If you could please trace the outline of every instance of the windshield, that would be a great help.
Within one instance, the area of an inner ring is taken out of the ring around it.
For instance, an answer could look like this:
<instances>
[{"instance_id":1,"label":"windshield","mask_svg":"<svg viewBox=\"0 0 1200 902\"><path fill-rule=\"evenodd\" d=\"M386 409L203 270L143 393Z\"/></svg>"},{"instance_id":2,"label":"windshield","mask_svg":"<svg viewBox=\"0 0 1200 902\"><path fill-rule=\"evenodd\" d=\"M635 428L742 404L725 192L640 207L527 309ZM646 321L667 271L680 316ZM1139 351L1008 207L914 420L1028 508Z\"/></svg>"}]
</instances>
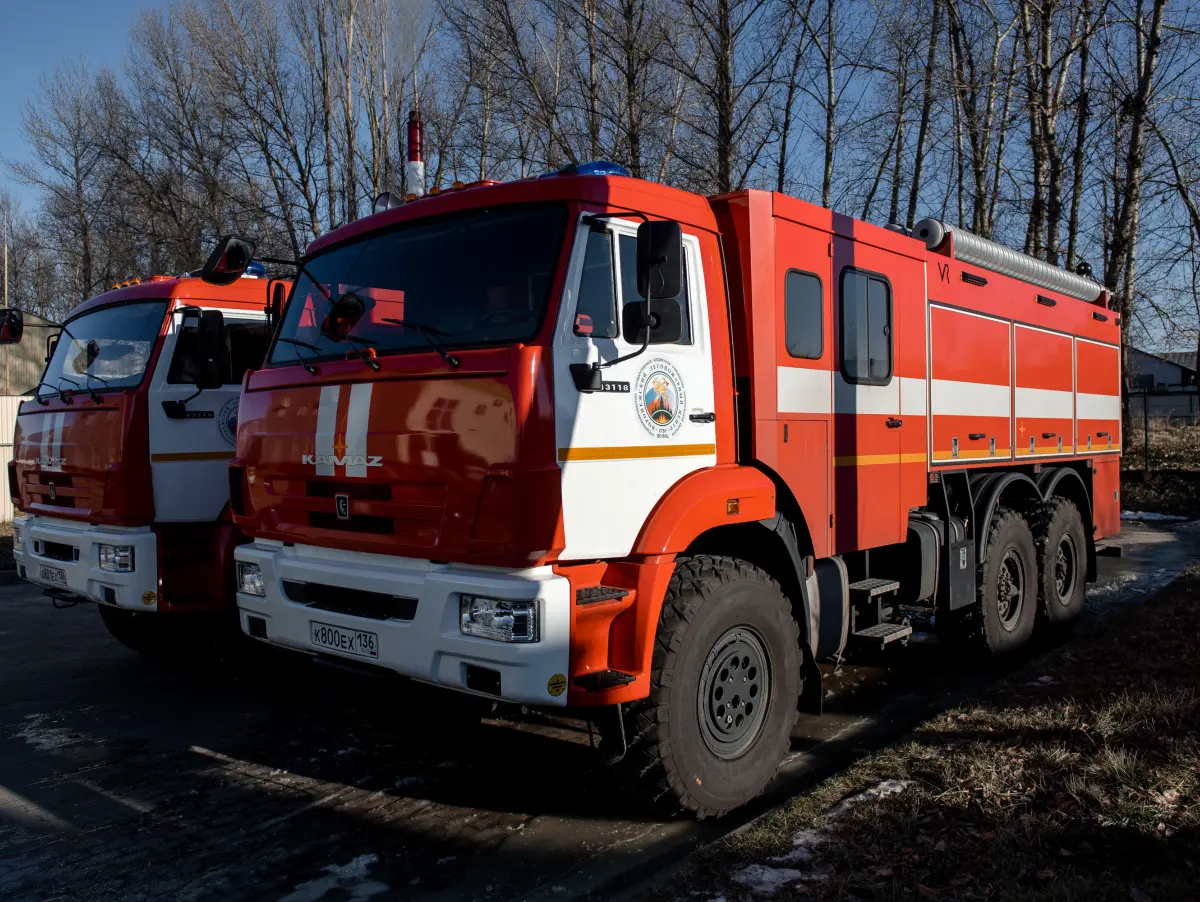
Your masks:
<instances>
[{"instance_id":1,"label":"windshield","mask_svg":"<svg viewBox=\"0 0 1200 902\"><path fill-rule=\"evenodd\" d=\"M372 235L313 258L305 266L335 301L351 292L360 299L351 316L330 316L330 303L306 273L298 276L269 363L295 365L298 359L344 358L356 342L380 355L429 350L432 342L441 348L508 344L531 339L541 324L565 229L566 211L562 204L498 208L414 224L392 232Z\"/></svg>"},{"instance_id":2,"label":"windshield","mask_svg":"<svg viewBox=\"0 0 1200 902\"><path fill-rule=\"evenodd\" d=\"M95 389L135 387L140 383L161 328L167 305L167 300L119 305L101 308L69 321L63 331L59 333L57 343L43 377L43 384L50 389L78 391L90 384Z\"/></svg>"}]
</instances>

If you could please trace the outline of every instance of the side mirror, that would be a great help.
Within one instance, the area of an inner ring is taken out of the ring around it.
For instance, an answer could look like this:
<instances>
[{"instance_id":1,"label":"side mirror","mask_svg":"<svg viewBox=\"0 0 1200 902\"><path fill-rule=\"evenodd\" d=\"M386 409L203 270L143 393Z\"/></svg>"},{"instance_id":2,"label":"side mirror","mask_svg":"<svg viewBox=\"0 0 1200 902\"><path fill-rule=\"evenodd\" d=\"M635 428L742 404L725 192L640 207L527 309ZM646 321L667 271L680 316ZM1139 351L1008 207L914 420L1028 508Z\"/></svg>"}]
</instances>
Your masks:
<instances>
[{"instance_id":1,"label":"side mirror","mask_svg":"<svg viewBox=\"0 0 1200 902\"><path fill-rule=\"evenodd\" d=\"M264 309L267 318L268 330L273 332L275 325L280 321L289 286L286 281L272 280L268 285L267 303Z\"/></svg>"},{"instance_id":2,"label":"side mirror","mask_svg":"<svg viewBox=\"0 0 1200 902\"><path fill-rule=\"evenodd\" d=\"M365 313L367 309L367 303L360 297L352 292L345 292L336 299L321 324L321 333L326 336L335 340L343 340L351 331Z\"/></svg>"},{"instance_id":3,"label":"side mirror","mask_svg":"<svg viewBox=\"0 0 1200 902\"><path fill-rule=\"evenodd\" d=\"M0 309L0 345L14 344L19 343L22 337L24 325L22 311L14 308Z\"/></svg>"},{"instance_id":4,"label":"side mirror","mask_svg":"<svg viewBox=\"0 0 1200 902\"><path fill-rule=\"evenodd\" d=\"M676 298L665 298L661 299L656 296L650 303L653 309L647 311L648 302L643 300L625 304L622 313L622 331L626 341L632 344L639 345L646 341L646 331L649 327L649 344L668 344L678 342L683 337L683 307Z\"/></svg>"},{"instance_id":5,"label":"side mirror","mask_svg":"<svg viewBox=\"0 0 1200 902\"><path fill-rule=\"evenodd\" d=\"M232 235L228 235L221 238L199 273L204 281L217 285L229 285L242 276L253 261L255 244L249 240Z\"/></svg>"},{"instance_id":6,"label":"side mirror","mask_svg":"<svg viewBox=\"0 0 1200 902\"><path fill-rule=\"evenodd\" d=\"M226 331L221 310L201 310L199 316L197 339L197 347L199 358L199 370L196 384L198 389L214 389L223 385L224 361L226 354Z\"/></svg>"},{"instance_id":7,"label":"side mirror","mask_svg":"<svg viewBox=\"0 0 1200 902\"><path fill-rule=\"evenodd\" d=\"M683 282L683 256L681 227L678 222L661 220L645 222L639 226L637 234L637 285L639 294L644 298L659 299L675 299L681 293Z\"/></svg>"}]
</instances>

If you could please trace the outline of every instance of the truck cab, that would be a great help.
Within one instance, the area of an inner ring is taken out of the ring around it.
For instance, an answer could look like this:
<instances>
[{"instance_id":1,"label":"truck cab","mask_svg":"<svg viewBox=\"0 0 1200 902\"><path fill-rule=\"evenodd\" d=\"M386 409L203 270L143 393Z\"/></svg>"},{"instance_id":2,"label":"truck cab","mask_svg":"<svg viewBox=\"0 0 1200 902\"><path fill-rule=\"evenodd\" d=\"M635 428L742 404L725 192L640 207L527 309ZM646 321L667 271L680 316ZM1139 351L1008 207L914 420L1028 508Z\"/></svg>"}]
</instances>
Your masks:
<instances>
[{"instance_id":1,"label":"truck cab","mask_svg":"<svg viewBox=\"0 0 1200 902\"><path fill-rule=\"evenodd\" d=\"M268 336L268 289L280 284L246 275L227 287L211 286L198 278L156 276L144 282L117 287L78 306L47 340L47 363L39 385L19 409L8 476L13 504L27 515L14 523L14 551L19 575L59 602L93 601L116 638L140 651L162 651L161 642L189 631L161 625L190 615L189 625L232 610L232 551L243 538L229 517L226 468L234 452L241 381L246 370L261 363Z\"/></svg>"}]
</instances>

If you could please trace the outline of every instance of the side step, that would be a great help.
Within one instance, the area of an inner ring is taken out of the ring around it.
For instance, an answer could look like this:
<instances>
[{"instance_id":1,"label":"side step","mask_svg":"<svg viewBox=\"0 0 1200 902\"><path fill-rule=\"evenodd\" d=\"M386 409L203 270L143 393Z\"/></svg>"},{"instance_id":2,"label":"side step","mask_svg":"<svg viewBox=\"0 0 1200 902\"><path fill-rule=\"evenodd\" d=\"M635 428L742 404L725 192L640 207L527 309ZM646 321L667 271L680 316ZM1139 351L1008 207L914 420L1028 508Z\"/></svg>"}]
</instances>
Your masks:
<instances>
[{"instance_id":1,"label":"side step","mask_svg":"<svg viewBox=\"0 0 1200 902\"><path fill-rule=\"evenodd\" d=\"M907 623L879 623L852 634L853 639L879 642L881 648L894 641L905 640L913 634L912 626Z\"/></svg>"},{"instance_id":2,"label":"side step","mask_svg":"<svg viewBox=\"0 0 1200 902\"><path fill-rule=\"evenodd\" d=\"M868 578L849 584L849 590L852 601L871 599L884 595L899 592L900 585L898 581L879 578Z\"/></svg>"}]
</instances>

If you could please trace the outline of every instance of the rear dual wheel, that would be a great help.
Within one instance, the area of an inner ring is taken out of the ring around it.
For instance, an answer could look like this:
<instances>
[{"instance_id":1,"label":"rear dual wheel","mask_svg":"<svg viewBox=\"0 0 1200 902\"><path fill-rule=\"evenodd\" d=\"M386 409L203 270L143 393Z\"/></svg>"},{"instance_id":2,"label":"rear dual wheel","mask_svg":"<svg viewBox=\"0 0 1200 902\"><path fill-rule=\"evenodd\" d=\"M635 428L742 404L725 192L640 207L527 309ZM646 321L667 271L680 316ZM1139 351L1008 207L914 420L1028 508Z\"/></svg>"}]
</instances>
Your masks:
<instances>
[{"instance_id":1,"label":"rear dual wheel","mask_svg":"<svg viewBox=\"0 0 1200 902\"><path fill-rule=\"evenodd\" d=\"M999 507L992 516L980 554L976 575L976 603L940 617L942 640L955 647L970 649L995 657L1011 653L1025 646L1032 637L1036 618L1038 571L1033 535L1027 521L1018 511Z\"/></svg>"},{"instance_id":2,"label":"rear dual wheel","mask_svg":"<svg viewBox=\"0 0 1200 902\"><path fill-rule=\"evenodd\" d=\"M625 709L624 728L628 751L617 766L626 778L656 799L668 799L701 817L719 816L756 798L773 778L790 744L800 686L801 645L790 603L771 576L746 562L726 557L697 556L680 559L667 591L656 636L649 697ZM621 752L620 725L614 717L604 730L606 747Z\"/></svg>"},{"instance_id":3,"label":"rear dual wheel","mask_svg":"<svg viewBox=\"0 0 1200 902\"><path fill-rule=\"evenodd\" d=\"M1040 578L1039 592L1040 606L1048 622L1053 625L1062 626L1074 621L1083 611L1085 595L1087 541L1082 516L1072 501L1056 496L1045 503L1042 510L1036 543Z\"/></svg>"}]
</instances>

